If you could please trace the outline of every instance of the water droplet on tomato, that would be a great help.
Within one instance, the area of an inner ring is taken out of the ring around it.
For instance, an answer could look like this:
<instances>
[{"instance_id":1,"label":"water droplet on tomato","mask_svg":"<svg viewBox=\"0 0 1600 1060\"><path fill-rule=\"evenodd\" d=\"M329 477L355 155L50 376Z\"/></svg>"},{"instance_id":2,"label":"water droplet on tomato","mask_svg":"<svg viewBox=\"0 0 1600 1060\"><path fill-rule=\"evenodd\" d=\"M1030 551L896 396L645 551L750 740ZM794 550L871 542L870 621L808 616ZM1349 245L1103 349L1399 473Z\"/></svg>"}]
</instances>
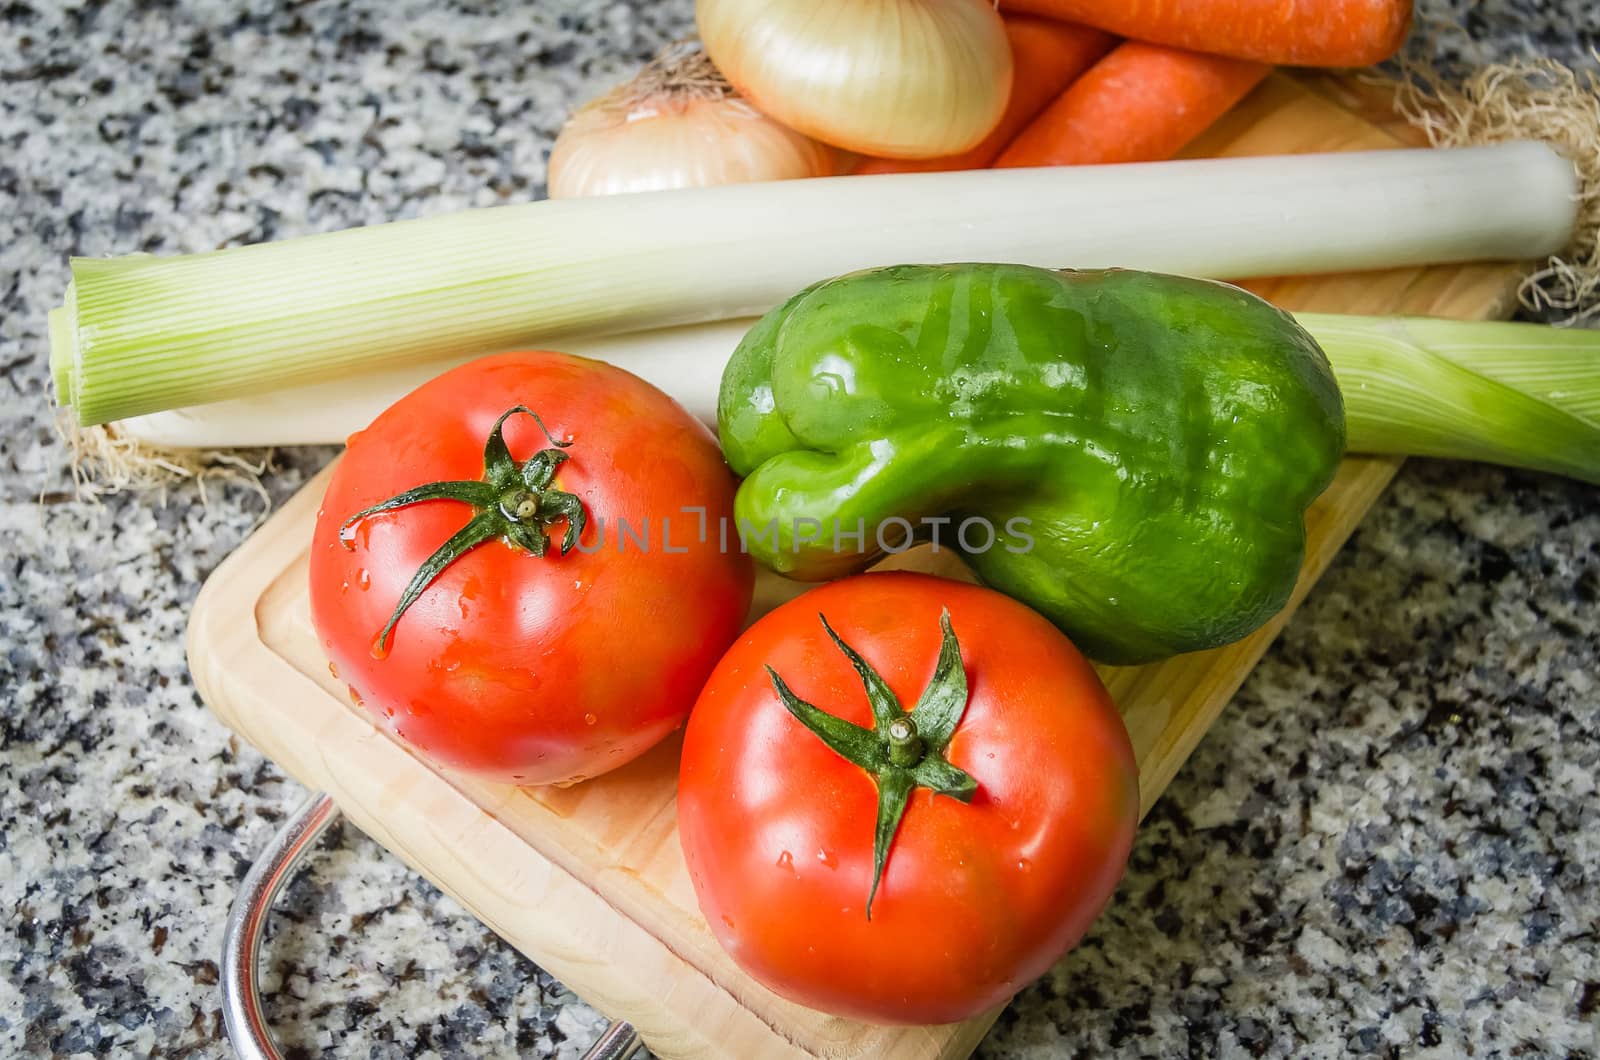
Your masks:
<instances>
[{"instance_id":1,"label":"water droplet on tomato","mask_svg":"<svg viewBox=\"0 0 1600 1060\"><path fill-rule=\"evenodd\" d=\"M340 589L341 596L347 593L349 588L349 582L346 580L341 582Z\"/></svg>"},{"instance_id":2,"label":"water droplet on tomato","mask_svg":"<svg viewBox=\"0 0 1600 1060\"><path fill-rule=\"evenodd\" d=\"M350 700L357 706L363 706L364 701L360 693L351 685L347 685L347 690Z\"/></svg>"},{"instance_id":3,"label":"water droplet on tomato","mask_svg":"<svg viewBox=\"0 0 1600 1060\"><path fill-rule=\"evenodd\" d=\"M370 588L371 580L370 572L364 568L360 568L357 573L357 588L364 592Z\"/></svg>"},{"instance_id":4,"label":"water droplet on tomato","mask_svg":"<svg viewBox=\"0 0 1600 1060\"><path fill-rule=\"evenodd\" d=\"M371 656L375 659L381 660L387 658L389 651L389 647L385 642L381 632L373 641L371 647Z\"/></svg>"},{"instance_id":5,"label":"water droplet on tomato","mask_svg":"<svg viewBox=\"0 0 1600 1060\"><path fill-rule=\"evenodd\" d=\"M328 669L332 677L337 680L339 676L339 672L337 666L331 660L328 664Z\"/></svg>"},{"instance_id":6,"label":"water droplet on tomato","mask_svg":"<svg viewBox=\"0 0 1600 1060\"><path fill-rule=\"evenodd\" d=\"M776 861L778 867L794 871L792 854L787 849L781 852Z\"/></svg>"},{"instance_id":7,"label":"water droplet on tomato","mask_svg":"<svg viewBox=\"0 0 1600 1060\"><path fill-rule=\"evenodd\" d=\"M823 849L819 849L817 853L817 859L820 863L829 868L836 868L838 863L836 857L833 853Z\"/></svg>"},{"instance_id":8,"label":"water droplet on tomato","mask_svg":"<svg viewBox=\"0 0 1600 1060\"><path fill-rule=\"evenodd\" d=\"M731 931L735 926L733 919L725 914L720 917L723 922Z\"/></svg>"},{"instance_id":9,"label":"water droplet on tomato","mask_svg":"<svg viewBox=\"0 0 1600 1060\"><path fill-rule=\"evenodd\" d=\"M596 715L592 713L586 713L583 719L586 725L592 726L597 724L598 719Z\"/></svg>"},{"instance_id":10,"label":"water droplet on tomato","mask_svg":"<svg viewBox=\"0 0 1600 1060\"><path fill-rule=\"evenodd\" d=\"M339 541L347 551L354 551L356 547L355 537L357 528L360 524L354 524L341 527L338 534Z\"/></svg>"},{"instance_id":11,"label":"water droplet on tomato","mask_svg":"<svg viewBox=\"0 0 1600 1060\"><path fill-rule=\"evenodd\" d=\"M1031 862L1025 858L1020 858L1016 864L1017 869L1022 872L1028 872L1031 868Z\"/></svg>"}]
</instances>

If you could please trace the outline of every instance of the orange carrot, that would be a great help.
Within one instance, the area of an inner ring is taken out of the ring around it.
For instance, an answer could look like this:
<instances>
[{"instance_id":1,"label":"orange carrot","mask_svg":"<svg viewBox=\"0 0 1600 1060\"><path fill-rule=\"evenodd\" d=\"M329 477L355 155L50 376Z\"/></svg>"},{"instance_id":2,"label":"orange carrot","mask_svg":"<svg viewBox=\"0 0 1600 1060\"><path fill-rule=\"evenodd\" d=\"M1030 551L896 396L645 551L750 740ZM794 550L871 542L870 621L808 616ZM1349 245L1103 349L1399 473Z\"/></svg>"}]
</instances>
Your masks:
<instances>
[{"instance_id":1,"label":"orange carrot","mask_svg":"<svg viewBox=\"0 0 1600 1060\"><path fill-rule=\"evenodd\" d=\"M1318 66L1361 66L1383 61L1399 50L1410 28L1413 0L1112 0L1002 0L1002 8L1093 25L1124 37L1275 64Z\"/></svg>"},{"instance_id":2,"label":"orange carrot","mask_svg":"<svg viewBox=\"0 0 1600 1060\"><path fill-rule=\"evenodd\" d=\"M999 167L1118 163L1169 159L1219 118L1268 74L1271 66L1139 42L1125 42L1094 66L1021 132L993 164Z\"/></svg>"},{"instance_id":3,"label":"orange carrot","mask_svg":"<svg viewBox=\"0 0 1600 1060\"><path fill-rule=\"evenodd\" d=\"M962 154L919 160L867 158L853 171L859 173L926 172L986 168L1027 124L1083 72L1109 51L1114 41L1110 35L1098 30L1060 21L1022 16L1005 16L1005 30L1012 49L1014 74L1011 94L1006 108L996 128L980 143Z\"/></svg>"}]
</instances>

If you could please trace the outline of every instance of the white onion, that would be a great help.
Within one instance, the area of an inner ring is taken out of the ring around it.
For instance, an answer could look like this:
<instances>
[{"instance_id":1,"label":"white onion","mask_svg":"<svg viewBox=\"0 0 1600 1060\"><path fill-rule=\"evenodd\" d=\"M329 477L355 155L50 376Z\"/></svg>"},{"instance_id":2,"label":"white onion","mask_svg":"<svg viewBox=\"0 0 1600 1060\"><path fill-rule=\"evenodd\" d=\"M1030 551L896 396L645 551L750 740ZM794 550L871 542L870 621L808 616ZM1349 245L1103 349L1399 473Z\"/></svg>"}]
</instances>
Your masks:
<instances>
[{"instance_id":1,"label":"white onion","mask_svg":"<svg viewBox=\"0 0 1600 1060\"><path fill-rule=\"evenodd\" d=\"M579 110L564 126L552 150L547 172L550 198L568 198L832 175L836 165L832 149L776 122L736 95L698 48L679 45L669 48L634 80Z\"/></svg>"},{"instance_id":2,"label":"white onion","mask_svg":"<svg viewBox=\"0 0 1600 1060\"><path fill-rule=\"evenodd\" d=\"M975 146L999 122L1011 90L1012 58L1002 21L989 0L697 0L696 19L705 49L728 81L763 112L815 139L857 152L881 157L921 158L955 154Z\"/></svg>"}]
</instances>

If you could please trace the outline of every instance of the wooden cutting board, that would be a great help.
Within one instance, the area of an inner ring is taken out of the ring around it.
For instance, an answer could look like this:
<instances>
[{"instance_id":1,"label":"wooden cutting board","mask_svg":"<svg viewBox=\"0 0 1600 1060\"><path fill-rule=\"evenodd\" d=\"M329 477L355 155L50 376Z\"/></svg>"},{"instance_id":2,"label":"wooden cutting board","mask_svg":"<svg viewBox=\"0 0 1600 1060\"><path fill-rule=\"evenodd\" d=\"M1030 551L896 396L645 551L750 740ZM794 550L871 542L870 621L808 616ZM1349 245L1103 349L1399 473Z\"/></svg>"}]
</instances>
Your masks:
<instances>
[{"instance_id":1,"label":"wooden cutting board","mask_svg":"<svg viewBox=\"0 0 1600 1060\"><path fill-rule=\"evenodd\" d=\"M199 691L223 721L305 784L331 793L346 816L599 1009L632 1022L661 1058L829 1057L927 1060L967 1056L995 1018L992 1013L955 1026L886 1028L831 1017L782 1000L748 978L723 954L697 909L677 840L674 798L678 740L672 739L621 771L569 789L517 789L434 771L381 733L350 703L318 647L309 619L306 564L313 521L328 475L324 471L217 569L200 594L189 626L189 658ZM1308 515L1309 545L1305 568L1289 609L1249 639L1224 648L1144 667L1101 670L1132 734L1139 762L1144 811L1148 811L1292 611L1392 476L1399 461L1351 458ZM1347 82L1297 80L1276 74L1190 152L1197 155L1289 153L1394 146L1405 127L1377 111L1363 112L1363 94ZM1258 282L1248 285L1287 308L1479 318L1509 314L1517 271L1508 265L1418 269ZM802 588L771 577L758 585L758 614ZM947 550L941 558L910 552L895 564L953 573Z\"/></svg>"}]
</instances>

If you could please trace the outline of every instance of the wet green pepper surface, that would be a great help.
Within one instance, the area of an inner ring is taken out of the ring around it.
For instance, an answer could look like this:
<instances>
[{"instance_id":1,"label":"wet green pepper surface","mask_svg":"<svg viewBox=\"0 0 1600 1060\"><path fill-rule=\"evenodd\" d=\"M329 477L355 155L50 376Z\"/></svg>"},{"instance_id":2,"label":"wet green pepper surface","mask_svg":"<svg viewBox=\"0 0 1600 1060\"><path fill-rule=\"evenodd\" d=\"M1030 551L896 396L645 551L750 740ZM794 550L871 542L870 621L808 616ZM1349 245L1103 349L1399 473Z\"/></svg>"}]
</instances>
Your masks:
<instances>
[{"instance_id":1,"label":"wet green pepper surface","mask_svg":"<svg viewBox=\"0 0 1600 1060\"><path fill-rule=\"evenodd\" d=\"M816 581L856 571L916 538L960 549L979 578L1040 610L1097 660L1129 664L1229 643L1261 625L1287 602L1303 558L1305 509L1331 479L1344 447L1343 405L1328 362L1314 341L1290 316L1230 284L1128 271L1047 271L1013 264L885 267L818 283L765 316L743 340L724 374L719 401L720 438L732 467L744 477L735 508L747 547L760 561L792 577Z\"/></svg>"}]
</instances>

